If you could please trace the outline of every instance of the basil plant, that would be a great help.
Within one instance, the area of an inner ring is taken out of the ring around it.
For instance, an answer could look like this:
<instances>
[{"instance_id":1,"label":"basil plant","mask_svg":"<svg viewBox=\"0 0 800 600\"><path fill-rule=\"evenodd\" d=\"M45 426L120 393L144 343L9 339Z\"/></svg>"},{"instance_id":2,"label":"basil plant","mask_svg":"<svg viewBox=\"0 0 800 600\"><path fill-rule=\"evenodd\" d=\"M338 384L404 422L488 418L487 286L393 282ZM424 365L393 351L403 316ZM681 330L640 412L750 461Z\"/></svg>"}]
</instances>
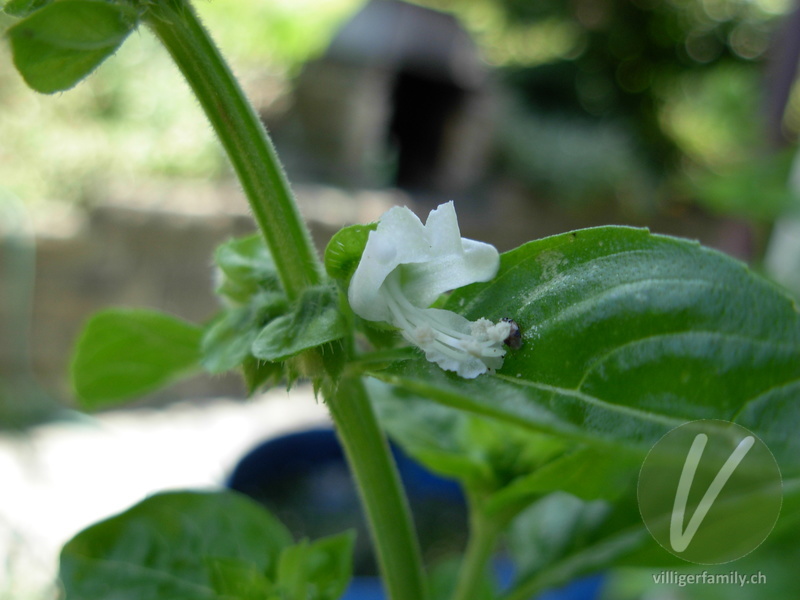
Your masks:
<instances>
[{"instance_id":1,"label":"basil plant","mask_svg":"<svg viewBox=\"0 0 800 600\"><path fill-rule=\"evenodd\" d=\"M73 385L86 410L113 406L198 371L240 371L250 392L307 380L328 408L359 493L387 598L394 600L525 600L584 575L623 565L692 568L653 540L637 509L636 476L649 449L668 432L690 421L716 420L744 427L771 449L782 476L782 514L757 552L773 570L793 556L800 492L800 313L790 296L737 261L693 242L626 227L597 227L535 240L500 255L493 246L461 237L454 202L441 205L423 221L404 207L391 208L377 223L349 226L332 237L322 258L317 255L269 137L189 0L8 0L3 10L14 22L6 33L16 68L33 90L47 94L68 90L88 75L140 26L151 30L169 53L193 91L228 156L250 204L259 234L223 243L214 256L222 311L209 323L193 324L151 310L107 310L91 318L78 340L72 366ZM352 573L352 532L314 540L294 540L284 525L255 502L231 492L184 492L159 494L80 533L63 548L59 574L68 600L335 600L344 594ZM425 564L387 436L427 469L461 484L469 508L469 538L462 556L447 564ZM508 556L515 566L512 579L498 584L489 568L494 556Z\"/></svg>"}]
</instances>

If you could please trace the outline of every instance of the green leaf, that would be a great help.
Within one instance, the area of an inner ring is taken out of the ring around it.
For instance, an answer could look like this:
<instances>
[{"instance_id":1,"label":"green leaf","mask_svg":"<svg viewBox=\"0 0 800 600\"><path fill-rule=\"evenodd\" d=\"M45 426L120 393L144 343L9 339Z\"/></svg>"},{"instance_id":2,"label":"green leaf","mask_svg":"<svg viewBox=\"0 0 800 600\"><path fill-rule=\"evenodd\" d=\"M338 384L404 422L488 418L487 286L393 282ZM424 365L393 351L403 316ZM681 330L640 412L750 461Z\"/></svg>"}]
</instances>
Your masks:
<instances>
[{"instance_id":1,"label":"green leaf","mask_svg":"<svg viewBox=\"0 0 800 600\"><path fill-rule=\"evenodd\" d=\"M219 246L215 251L214 260L222 275L221 281L217 288L217 293L239 304L243 304L249 301L252 296L262 291L282 293L279 277L272 257L261 236L256 235L231 240Z\"/></svg>"},{"instance_id":2,"label":"green leaf","mask_svg":"<svg viewBox=\"0 0 800 600\"><path fill-rule=\"evenodd\" d=\"M222 373L237 367L250 355L250 348L259 330L254 324L250 309L248 307L223 312L216 320L212 322L203 335L201 348L202 352L202 366L211 373Z\"/></svg>"},{"instance_id":3,"label":"green leaf","mask_svg":"<svg viewBox=\"0 0 800 600\"><path fill-rule=\"evenodd\" d=\"M642 522L635 504L628 502L620 503L616 508L603 501L587 502L565 493L557 492L543 498L526 510L515 519L509 531L508 546L517 569L517 575L508 596L516 600L538 596L542 591L560 586L577 577L630 561L637 563L637 558L649 566L677 565L682 562L657 544ZM524 588L525 593L514 593Z\"/></svg>"},{"instance_id":4,"label":"green leaf","mask_svg":"<svg viewBox=\"0 0 800 600\"><path fill-rule=\"evenodd\" d=\"M203 366L212 373L218 374L241 366L249 394L261 388L279 382L284 372L282 364L256 359L252 354L252 345L262 329L273 320L285 314L288 309L288 301L282 289L273 260L261 236L254 235L231 240L216 248L214 259L219 268L220 280L216 290L227 302L228 307L207 327L202 342Z\"/></svg>"},{"instance_id":5,"label":"green leaf","mask_svg":"<svg viewBox=\"0 0 800 600\"><path fill-rule=\"evenodd\" d=\"M225 311L206 329L202 341L202 364L210 373L221 373L239 367L251 354L251 347L262 328L273 319L285 312L287 308L286 298L282 294L265 292L254 295L246 306L232 308Z\"/></svg>"},{"instance_id":6,"label":"green leaf","mask_svg":"<svg viewBox=\"0 0 800 600\"><path fill-rule=\"evenodd\" d=\"M121 514L87 528L66 544L61 553L60 576L68 600L142 600L254 600L267 597L266 592L272 588L269 578L276 570L279 555L292 541L288 531L261 506L243 496L229 492L198 493L194 492L172 492L152 496Z\"/></svg>"},{"instance_id":7,"label":"green leaf","mask_svg":"<svg viewBox=\"0 0 800 600\"><path fill-rule=\"evenodd\" d=\"M624 492L630 485L641 467L641 454L626 452L624 448L612 448L600 445L583 445L562 454L526 475L518 477L511 483L496 493L488 500L485 509L488 513L502 510L509 506L524 507L533 500L545 494L558 490L570 493L583 500L614 499Z\"/></svg>"},{"instance_id":8,"label":"green leaf","mask_svg":"<svg viewBox=\"0 0 800 600\"><path fill-rule=\"evenodd\" d=\"M197 326L158 312L143 310L111 309L94 315L86 325L78 340L71 365L72 384L85 407L91 409L107 406L153 390L190 371L199 367L201 330Z\"/></svg>"},{"instance_id":9,"label":"green leaf","mask_svg":"<svg viewBox=\"0 0 800 600\"><path fill-rule=\"evenodd\" d=\"M355 532L349 531L341 534L320 539L313 542L304 541L283 550L280 556L276 580L282 594L281 600L338 600L344 592L352 576L352 558L355 539Z\"/></svg>"},{"instance_id":10,"label":"green leaf","mask_svg":"<svg viewBox=\"0 0 800 600\"><path fill-rule=\"evenodd\" d=\"M532 242L502 255L500 271L493 281L465 287L451 294L445 306L471 319L512 317L523 330L524 347L508 353L503 368L493 375L466 381L421 359L403 362L373 373L376 377L447 405L514 422L539 431L583 441L619 444L644 452L666 431L686 421L704 418L734 420L758 434L775 454L785 473L800 466L800 440L795 429L800 416L800 314L790 297L731 258L693 242L622 227L603 227L570 233Z\"/></svg>"},{"instance_id":11,"label":"green leaf","mask_svg":"<svg viewBox=\"0 0 800 600\"><path fill-rule=\"evenodd\" d=\"M488 514L514 513L544 495L557 490L567 491L585 499L614 498L626 490L641 466L642 456L599 445L576 445L502 421L472 414L435 403L373 380L369 384L370 395L381 423L392 438L410 455L433 471L456 480L482 498L482 509Z\"/></svg>"},{"instance_id":12,"label":"green leaf","mask_svg":"<svg viewBox=\"0 0 800 600\"><path fill-rule=\"evenodd\" d=\"M270 387L279 383L284 374L283 364L266 361L261 361L250 356L243 362L242 367L243 375L247 388L248 395L251 395L261 389Z\"/></svg>"},{"instance_id":13,"label":"green leaf","mask_svg":"<svg viewBox=\"0 0 800 600\"><path fill-rule=\"evenodd\" d=\"M354 225L343 228L332 237L325 250L324 257L325 268L330 277L341 281L346 285L357 268L364 250L370 232L377 228L377 222L366 225Z\"/></svg>"},{"instance_id":14,"label":"green leaf","mask_svg":"<svg viewBox=\"0 0 800 600\"><path fill-rule=\"evenodd\" d=\"M611 566L629 566L664 567L687 566L685 562L663 548L651 537L640 516L634 493L632 489L612 505L601 501L586 502L564 493L554 493L544 498L519 515L512 524L509 535L509 549L518 569L518 574L511 591L504 596L510 600L526 600L539 594L544 590L559 586L579 576L604 570ZM797 509L800 502L800 479L785 479L783 487L784 503L781 515L773 531L760 548L750 556L761 554L775 544L779 547L787 542L795 548L800 523L797 518ZM670 513L663 518L670 520Z\"/></svg>"},{"instance_id":15,"label":"green leaf","mask_svg":"<svg viewBox=\"0 0 800 600\"><path fill-rule=\"evenodd\" d=\"M509 531L509 548L522 578L528 573L534 573L589 544L595 531L599 530L611 513L612 507L605 501L584 501L572 495L562 492L555 492L543 498L531 506L515 519ZM631 513L630 525L635 525L640 516L635 509ZM640 530L646 531L643 525Z\"/></svg>"},{"instance_id":16,"label":"green leaf","mask_svg":"<svg viewBox=\"0 0 800 600\"><path fill-rule=\"evenodd\" d=\"M137 12L129 6L94 0L62 0L44 6L13 26L8 31L15 65L25 80L34 90L44 93L51 93L69 89L89 74L103 61L114 53L137 24ZM19 2L12 5L11 10L20 14L33 9L38 4Z\"/></svg>"},{"instance_id":17,"label":"green leaf","mask_svg":"<svg viewBox=\"0 0 800 600\"><path fill-rule=\"evenodd\" d=\"M529 473L565 451L566 444L551 437L533 433L526 429L509 425L501 421L474 415L434 403L371 380L369 384L370 396L382 425L393 439L399 443L406 452L440 475L457 479L466 487L484 492L493 492L509 484L518 477Z\"/></svg>"},{"instance_id":18,"label":"green leaf","mask_svg":"<svg viewBox=\"0 0 800 600\"><path fill-rule=\"evenodd\" d=\"M3 6L3 12L14 17L22 18L51 3L54 0L10 0Z\"/></svg>"},{"instance_id":19,"label":"green leaf","mask_svg":"<svg viewBox=\"0 0 800 600\"><path fill-rule=\"evenodd\" d=\"M307 350L339 339L346 335L346 326L338 302L335 290L328 288L312 288L305 291L291 313L273 320L259 333L252 346L252 353L256 358L274 362L281 361Z\"/></svg>"},{"instance_id":20,"label":"green leaf","mask_svg":"<svg viewBox=\"0 0 800 600\"><path fill-rule=\"evenodd\" d=\"M219 598L242 600L265 600L274 590L274 585L265 575L263 567L253 563L233 558L207 557L201 557L208 574L210 587Z\"/></svg>"}]
</instances>

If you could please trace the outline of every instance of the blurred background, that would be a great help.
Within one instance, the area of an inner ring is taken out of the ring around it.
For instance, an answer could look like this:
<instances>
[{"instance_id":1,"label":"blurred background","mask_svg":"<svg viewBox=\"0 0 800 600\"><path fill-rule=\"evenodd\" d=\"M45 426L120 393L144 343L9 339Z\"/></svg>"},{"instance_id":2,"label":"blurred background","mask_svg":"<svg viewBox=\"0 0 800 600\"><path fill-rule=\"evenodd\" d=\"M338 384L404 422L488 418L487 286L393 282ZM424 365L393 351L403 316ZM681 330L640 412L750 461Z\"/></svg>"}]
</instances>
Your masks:
<instances>
[{"instance_id":1,"label":"blurred background","mask_svg":"<svg viewBox=\"0 0 800 600\"><path fill-rule=\"evenodd\" d=\"M230 0L196 5L272 135L320 249L343 224L373 221L393 204L406 204L422 215L443 201L455 199L464 234L508 250L528 240L592 225L627 224L696 239L746 261L800 294L800 240L793 163L800 122L800 88L794 84L800 52L800 11L791 0L426 0ZM20 450L44 430L31 428L73 404L67 376L71 346L85 318L109 304L158 308L201 323L215 313L210 264L213 248L223 240L255 229L236 181L201 112L164 51L144 28L135 34L86 81L67 93L43 97L27 89L13 68L7 44L0 44L0 422L10 432L0 438L7 453L0 475L7 483ZM131 412L99 416L97 420L159 415L151 409L208 411L218 397L241 398L244 392L236 378L200 377L140 401ZM311 400L294 409L299 423L314 409ZM13 21L0 15L0 29Z\"/></svg>"}]
</instances>

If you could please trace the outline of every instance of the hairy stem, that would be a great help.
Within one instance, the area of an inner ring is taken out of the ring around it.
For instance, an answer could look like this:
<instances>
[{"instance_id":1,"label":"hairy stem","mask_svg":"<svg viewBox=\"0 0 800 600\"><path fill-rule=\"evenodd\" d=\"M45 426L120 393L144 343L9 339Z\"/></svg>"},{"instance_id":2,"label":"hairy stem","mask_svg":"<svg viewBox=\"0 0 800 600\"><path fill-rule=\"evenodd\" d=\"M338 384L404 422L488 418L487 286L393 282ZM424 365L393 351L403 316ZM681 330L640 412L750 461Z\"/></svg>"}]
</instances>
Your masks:
<instances>
[{"instance_id":1,"label":"hairy stem","mask_svg":"<svg viewBox=\"0 0 800 600\"><path fill-rule=\"evenodd\" d=\"M387 594L393 600L424 600L425 592L419 548L406 498L388 444L379 427L362 380L357 378L343 378L334 393L327 395L328 404L355 479L368 520Z\"/></svg>"},{"instance_id":2,"label":"hairy stem","mask_svg":"<svg viewBox=\"0 0 800 600\"><path fill-rule=\"evenodd\" d=\"M259 118L243 93L227 64L187 0L160 0L149 5L143 19L166 48L191 87L222 144L238 176L256 221L270 249L285 291L290 299L297 298L302 290L321 281L321 267L307 228L299 213L287 179L274 149Z\"/></svg>"},{"instance_id":3,"label":"hairy stem","mask_svg":"<svg viewBox=\"0 0 800 600\"><path fill-rule=\"evenodd\" d=\"M235 168L256 220L271 251L284 288L289 298L297 298L305 288L319 283L322 278L321 266L274 149L258 117L241 90L224 60L187 0L159 0L148 5L144 20L166 47L193 90ZM367 516L387 592L391 600L424 600L425 594L420 555L408 505L387 443L379 428L362 381L356 378L345 378L337 385L324 386L325 395L357 485Z\"/></svg>"}]
</instances>

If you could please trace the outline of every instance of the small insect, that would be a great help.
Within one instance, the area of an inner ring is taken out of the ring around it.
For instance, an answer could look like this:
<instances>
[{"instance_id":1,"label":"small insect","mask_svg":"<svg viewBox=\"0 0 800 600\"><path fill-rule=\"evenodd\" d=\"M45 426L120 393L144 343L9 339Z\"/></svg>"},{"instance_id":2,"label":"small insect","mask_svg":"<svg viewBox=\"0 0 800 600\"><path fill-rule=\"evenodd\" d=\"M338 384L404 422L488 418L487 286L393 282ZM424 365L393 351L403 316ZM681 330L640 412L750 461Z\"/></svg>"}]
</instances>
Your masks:
<instances>
[{"instance_id":1,"label":"small insect","mask_svg":"<svg viewBox=\"0 0 800 600\"><path fill-rule=\"evenodd\" d=\"M517 323L510 318L502 318L501 321L509 323L510 327L510 332L508 336L504 341L504 344L515 350L520 348L523 344L521 331Z\"/></svg>"}]
</instances>

